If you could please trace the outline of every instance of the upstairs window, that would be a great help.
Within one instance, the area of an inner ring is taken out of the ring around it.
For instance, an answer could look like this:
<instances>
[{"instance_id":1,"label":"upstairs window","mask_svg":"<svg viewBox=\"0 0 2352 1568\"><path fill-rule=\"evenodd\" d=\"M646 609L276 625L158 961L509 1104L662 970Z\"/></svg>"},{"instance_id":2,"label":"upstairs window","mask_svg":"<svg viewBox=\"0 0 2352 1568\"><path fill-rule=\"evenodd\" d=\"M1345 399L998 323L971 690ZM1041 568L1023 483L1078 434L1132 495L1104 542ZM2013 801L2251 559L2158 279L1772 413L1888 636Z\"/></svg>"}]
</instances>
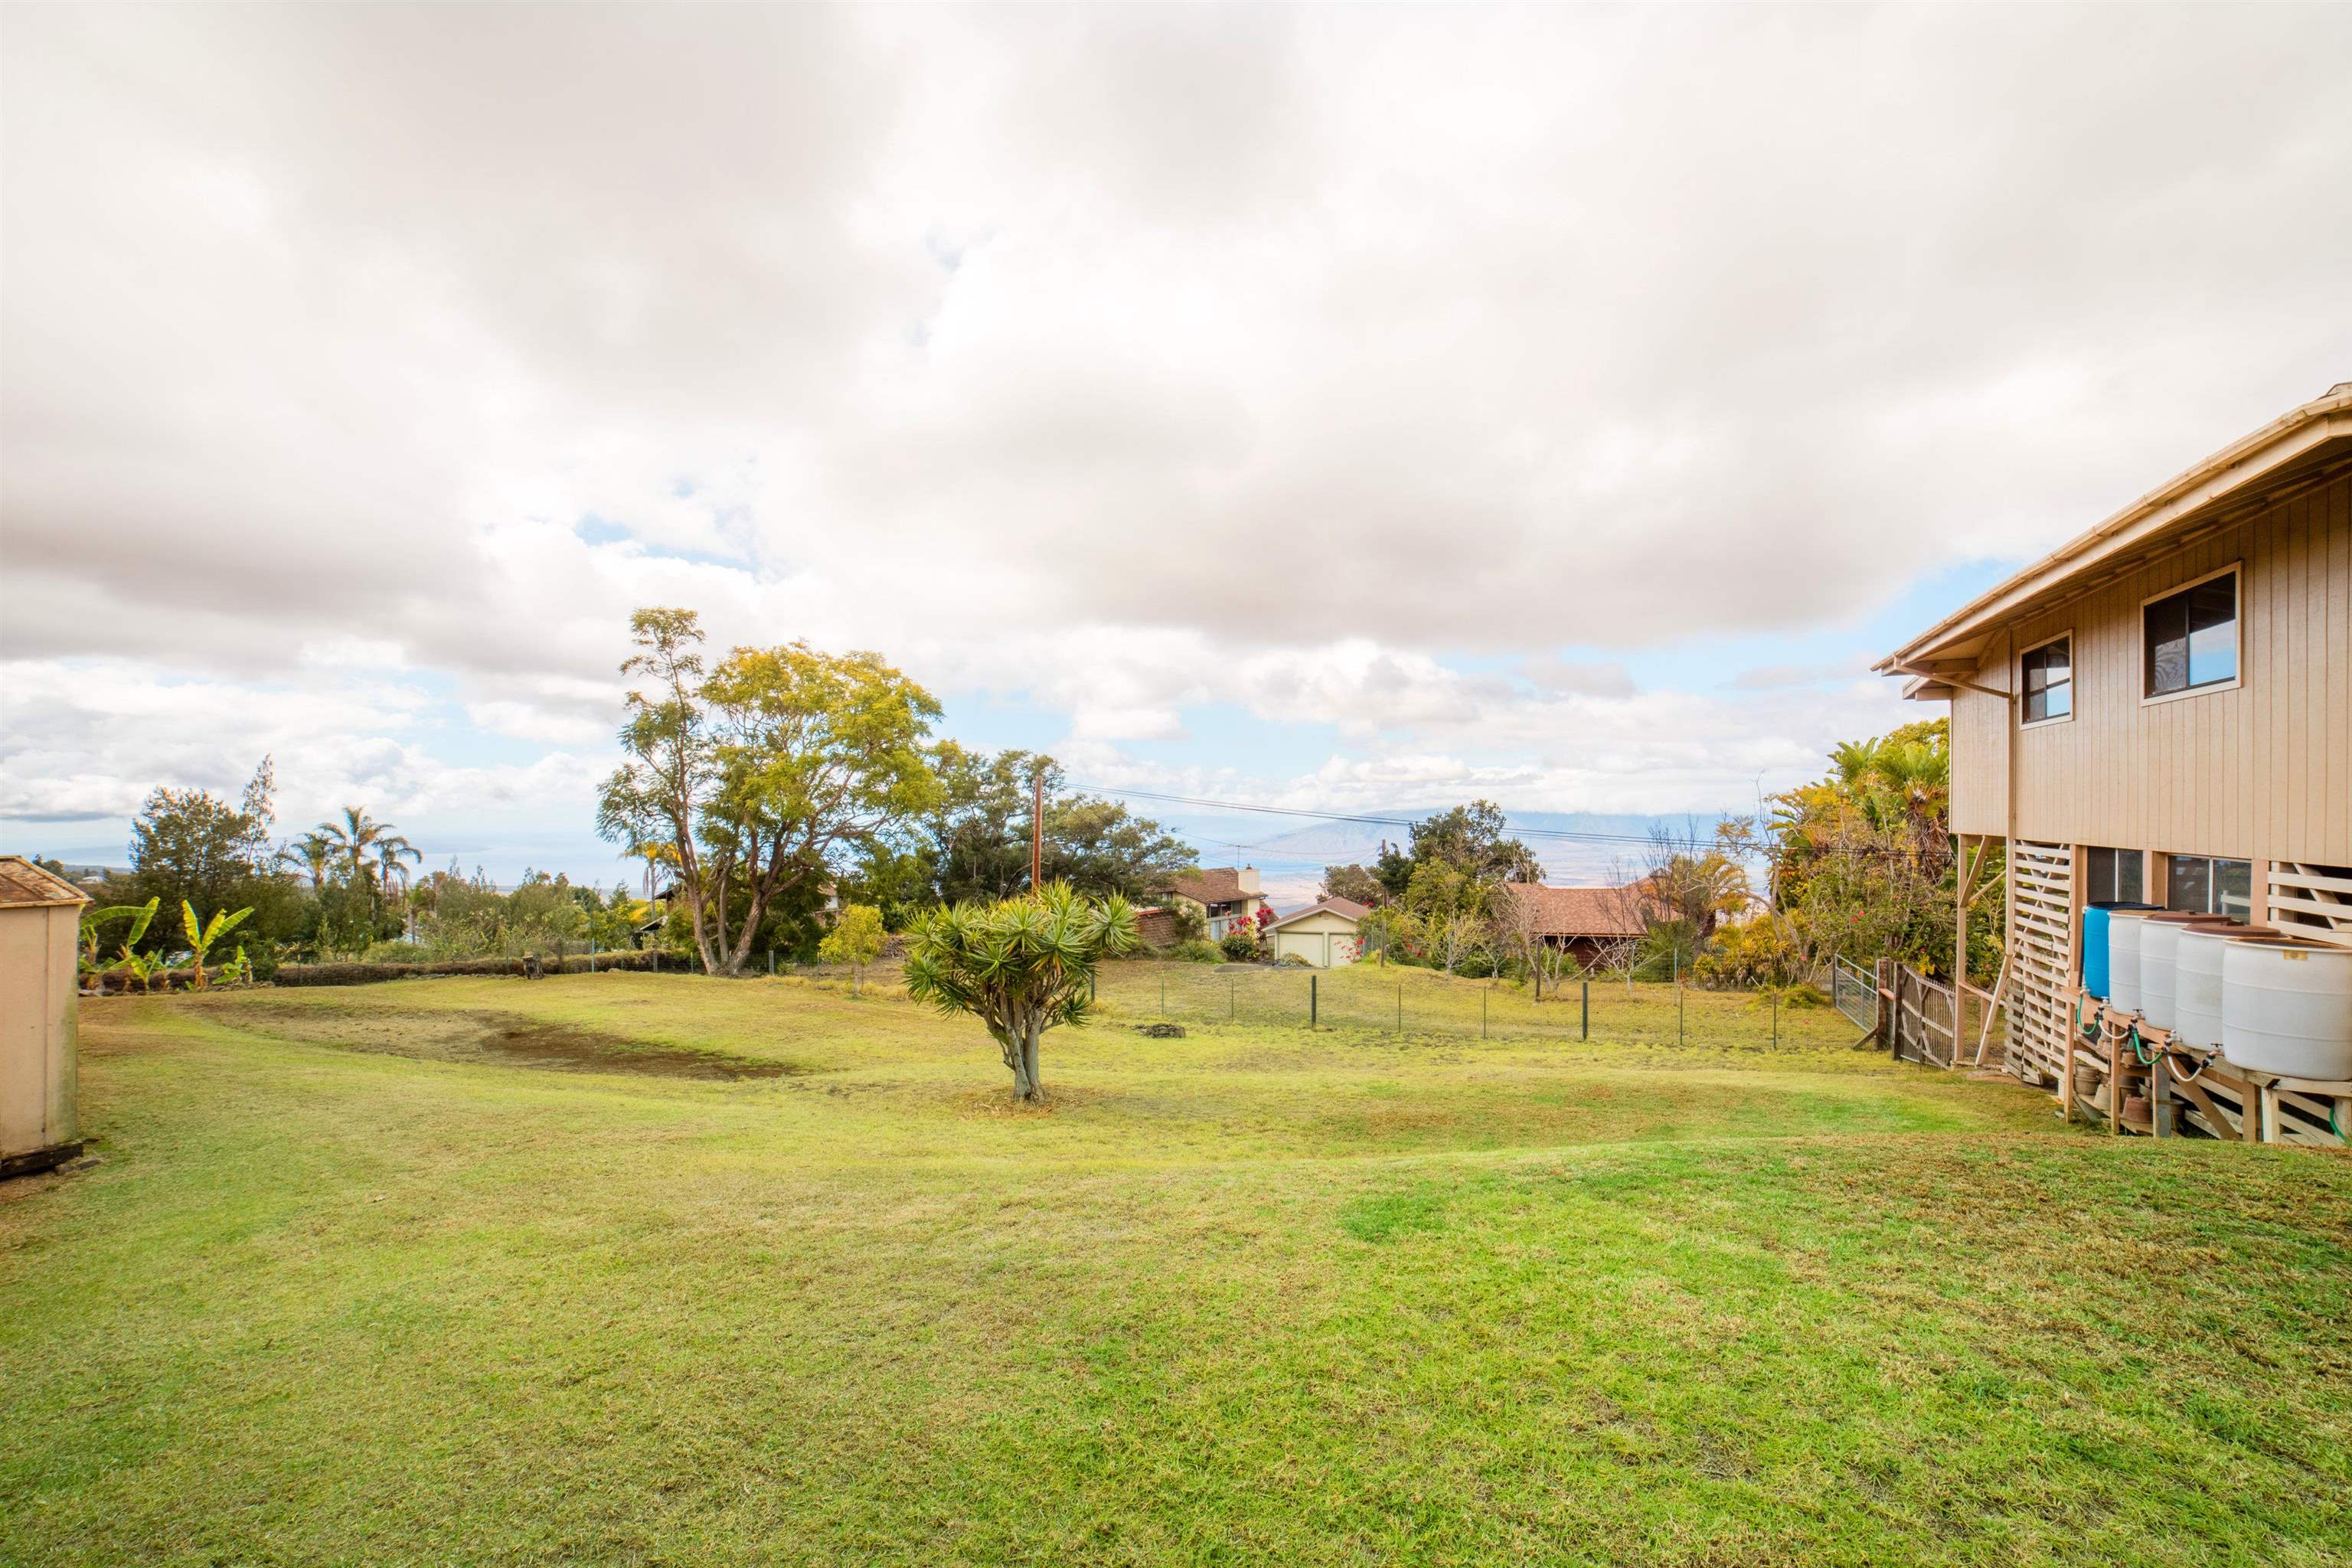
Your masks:
<instances>
[{"instance_id":1,"label":"upstairs window","mask_svg":"<svg viewBox=\"0 0 2352 1568\"><path fill-rule=\"evenodd\" d=\"M2234 566L2171 594L2147 601L2143 606L2145 697L2156 699L2206 688L2235 684L2239 675L2238 616L2239 572Z\"/></svg>"},{"instance_id":2,"label":"upstairs window","mask_svg":"<svg viewBox=\"0 0 2352 1568\"><path fill-rule=\"evenodd\" d=\"M2021 661L2024 695L2023 723L2032 724L2071 716L2071 636L2064 636L2026 651Z\"/></svg>"}]
</instances>

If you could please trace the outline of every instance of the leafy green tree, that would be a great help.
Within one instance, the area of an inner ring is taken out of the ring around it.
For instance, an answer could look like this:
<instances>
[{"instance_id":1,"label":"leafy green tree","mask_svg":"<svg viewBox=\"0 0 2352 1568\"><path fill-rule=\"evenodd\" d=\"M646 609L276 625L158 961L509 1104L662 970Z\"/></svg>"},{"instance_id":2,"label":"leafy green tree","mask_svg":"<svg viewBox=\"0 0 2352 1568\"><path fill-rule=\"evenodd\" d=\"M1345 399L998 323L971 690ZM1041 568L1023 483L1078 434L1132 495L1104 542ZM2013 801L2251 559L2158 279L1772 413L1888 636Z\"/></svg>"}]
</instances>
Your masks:
<instances>
[{"instance_id":1,"label":"leafy green tree","mask_svg":"<svg viewBox=\"0 0 2352 1568\"><path fill-rule=\"evenodd\" d=\"M1005 899L1028 889L1034 789L1043 786L1043 872L1045 881L1066 881L1087 896L1142 899L1171 874L1195 863L1195 851L1150 820L1134 816L1121 804L1068 791L1062 767L1050 756L1013 748L988 755L946 740L931 752L940 789L932 807L913 827L911 849L930 869L930 897L941 903Z\"/></svg>"},{"instance_id":2,"label":"leafy green tree","mask_svg":"<svg viewBox=\"0 0 2352 1568\"><path fill-rule=\"evenodd\" d=\"M1476 949L1486 931L1488 913L1495 900L1493 884L1458 865L1435 858L1418 865L1402 900L1408 912L1412 915L1431 962L1454 973L1465 957Z\"/></svg>"},{"instance_id":3,"label":"leafy green tree","mask_svg":"<svg viewBox=\"0 0 2352 1568\"><path fill-rule=\"evenodd\" d=\"M127 884L111 884L106 891L113 901L143 902L153 899L164 909L185 902L207 909L244 907L254 910L246 931L248 940L257 939L257 971L274 968L279 944L297 939L316 920L299 889L275 873L276 855L269 839L274 818L274 763L265 755L235 806L205 790L162 787L150 794L132 828L132 871ZM142 950L152 952L172 940L167 921L151 925L142 940Z\"/></svg>"},{"instance_id":4,"label":"leafy green tree","mask_svg":"<svg viewBox=\"0 0 2352 1568\"><path fill-rule=\"evenodd\" d=\"M239 806L203 790L158 787L151 793L133 826L131 850L134 886L145 896L173 902L191 900L216 907L231 900L262 875L269 858L266 784L270 764L267 758Z\"/></svg>"},{"instance_id":5,"label":"leafy green tree","mask_svg":"<svg viewBox=\"0 0 2352 1568\"><path fill-rule=\"evenodd\" d=\"M605 783L600 800L599 832L637 854L662 854L671 866L696 946L709 973L738 974L754 949L772 902L791 890L819 886L834 875L835 862L929 805L938 788L921 745L940 710L929 694L872 653L826 654L800 642L767 648L739 647L706 673L699 618L689 609L647 608L631 616L636 652L621 668L647 684L629 691L620 740L628 759Z\"/></svg>"},{"instance_id":6,"label":"leafy green tree","mask_svg":"<svg viewBox=\"0 0 2352 1568\"><path fill-rule=\"evenodd\" d=\"M968 1013L981 1019L999 1046L1018 1101L1034 1100L1043 1095L1039 1059L1041 1036L1053 1026L1082 1021L1089 1008L1097 969L1103 959L1133 951L1138 942L1135 910L1118 894L1098 902L1086 899L1067 884L1051 883L1039 891L986 905L965 903L933 911L914 928L906 973L909 994L946 1014Z\"/></svg>"},{"instance_id":7,"label":"leafy green tree","mask_svg":"<svg viewBox=\"0 0 2352 1568\"><path fill-rule=\"evenodd\" d=\"M819 945L818 953L821 962L851 968L854 984L865 967L872 963L881 952L885 933L880 911L869 905L849 905L841 910Z\"/></svg>"},{"instance_id":8,"label":"leafy green tree","mask_svg":"<svg viewBox=\"0 0 2352 1568\"><path fill-rule=\"evenodd\" d=\"M1436 862L1448 865L1475 882L1541 882L1543 870L1539 858L1521 841L1506 837L1507 821L1502 808L1491 802L1480 800L1432 816L1412 827L1412 858L1418 866Z\"/></svg>"},{"instance_id":9,"label":"leafy green tree","mask_svg":"<svg viewBox=\"0 0 2352 1568\"><path fill-rule=\"evenodd\" d=\"M1320 889L1326 897L1345 899L1370 909L1383 903L1388 896L1388 889L1377 876L1358 863L1342 866L1327 866Z\"/></svg>"}]
</instances>

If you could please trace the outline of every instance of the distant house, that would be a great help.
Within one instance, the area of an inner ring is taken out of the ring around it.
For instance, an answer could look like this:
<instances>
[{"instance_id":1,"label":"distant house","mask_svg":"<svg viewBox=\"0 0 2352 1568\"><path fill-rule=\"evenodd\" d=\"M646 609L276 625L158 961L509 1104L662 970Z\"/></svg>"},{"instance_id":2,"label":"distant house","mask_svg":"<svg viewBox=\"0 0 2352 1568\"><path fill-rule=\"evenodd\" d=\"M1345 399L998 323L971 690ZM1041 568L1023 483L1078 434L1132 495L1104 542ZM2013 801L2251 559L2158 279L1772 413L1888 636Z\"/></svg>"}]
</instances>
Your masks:
<instances>
[{"instance_id":1,"label":"distant house","mask_svg":"<svg viewBox=\"0 0 2352 1568\"><path fill-rule=\"evenodd\" d=\"M1580 964L1589 964L1602 949L1620 941L1641 939L1656 910L1645 880L1617 887L1560 887L1506 882L1502 888L1508 904L1501 912L1506 927L1538 936L1546 945L1567 951Z\"/></svg>"},{"instance_id":2,"label":"distant house","mask_svg":"<svg viewBox=\"0 0 2352 1568\"><path fill-rule=\"evenodd\" d=\"M1206 920L1210 940L1218 940L1241 921L1256 921L1259 911L1268 907L1261 888L1258 871L1254 867L1191 868L1170 877L1157 890L1170 902L1195 906Z\"/></svg>"},{"instance_id":3,"label":"distant house","mask_svg":"<svg viewBox=\"0 0 2352 1568\"><path fill-rule=\"evenodd\" d=\"M1346 899L1327 896L1313 905L1276 920L1266 929L1276 960L1294 957L1318 968L1333 968L1354 963L1360 954L1359 926L1369 911L1362 906Z\"/></svg>"}]
</instances>

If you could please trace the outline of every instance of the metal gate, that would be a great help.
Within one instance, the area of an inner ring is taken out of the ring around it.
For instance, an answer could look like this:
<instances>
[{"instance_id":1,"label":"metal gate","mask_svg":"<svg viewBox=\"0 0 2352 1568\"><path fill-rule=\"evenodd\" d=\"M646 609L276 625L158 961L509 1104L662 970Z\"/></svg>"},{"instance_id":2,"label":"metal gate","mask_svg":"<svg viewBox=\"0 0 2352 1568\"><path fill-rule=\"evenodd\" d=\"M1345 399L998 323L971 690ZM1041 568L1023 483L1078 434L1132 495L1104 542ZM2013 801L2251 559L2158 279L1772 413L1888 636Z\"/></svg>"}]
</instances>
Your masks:
<instances>
[{"instance_id":1,"label":"metal gate","mask_svg":"<svg viewBox=\"0 0 2352 1568\"><path fill-rule=\"evenodd\" d=\"M1866 1031L1875 1030L1879 1024L1879 996L1874 982L1869 973L1843 957L1834 959L1832 973L1833 1003L1837 1009L1858 1027Z\"/></svg>"}]
</instances>

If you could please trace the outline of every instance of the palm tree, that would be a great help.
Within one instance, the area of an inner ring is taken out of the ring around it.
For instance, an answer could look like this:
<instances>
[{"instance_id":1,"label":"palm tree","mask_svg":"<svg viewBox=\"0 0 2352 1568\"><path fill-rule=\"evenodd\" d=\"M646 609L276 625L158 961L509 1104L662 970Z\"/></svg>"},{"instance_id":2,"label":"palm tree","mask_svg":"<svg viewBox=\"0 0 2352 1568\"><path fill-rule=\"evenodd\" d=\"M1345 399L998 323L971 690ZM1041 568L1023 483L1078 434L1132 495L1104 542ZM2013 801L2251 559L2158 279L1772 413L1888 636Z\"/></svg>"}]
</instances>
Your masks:
<instances>
[{"instance_id":1,"label":"palm tree","mask_svg":"<svg viewBox=\"0 0 2352 1568\"><path fill-rule=\"evenodd\" d=\"M398 863L403 859L421 862L421 853L394 830L393 825L377 823L362 807L346 806L342 822L322 822L319 831L325 836L331 855L347 862L355 882L373 892L381 881L386 885L395 879L404 882L407 877Z\"/></svg>"},{"instance_id":2,"label":"palm tree","mask_svg":"<svg viewBox=\"0 0 2352 1568\"><path fill-rule=\"evenodd\" d=\"M422 854L404 837L388 832L375 839L378 870L383 884L389 891L396 882L404 892L410 882L408 871L401 863L404 859L421 865Z\"/></svg>"},{"instance_id":3,"label":"palm tree","mask_svg":"<svg viewBox=\"0 0 2352 1568\"><path fill-rule=\"evenodd\" d=\"M289 867L299 867L308 874L314 891L322 889L327 871L338 857L337 844L321 830L312 830L277 852L277 862Z\"/></svg>"}]
</instances>

